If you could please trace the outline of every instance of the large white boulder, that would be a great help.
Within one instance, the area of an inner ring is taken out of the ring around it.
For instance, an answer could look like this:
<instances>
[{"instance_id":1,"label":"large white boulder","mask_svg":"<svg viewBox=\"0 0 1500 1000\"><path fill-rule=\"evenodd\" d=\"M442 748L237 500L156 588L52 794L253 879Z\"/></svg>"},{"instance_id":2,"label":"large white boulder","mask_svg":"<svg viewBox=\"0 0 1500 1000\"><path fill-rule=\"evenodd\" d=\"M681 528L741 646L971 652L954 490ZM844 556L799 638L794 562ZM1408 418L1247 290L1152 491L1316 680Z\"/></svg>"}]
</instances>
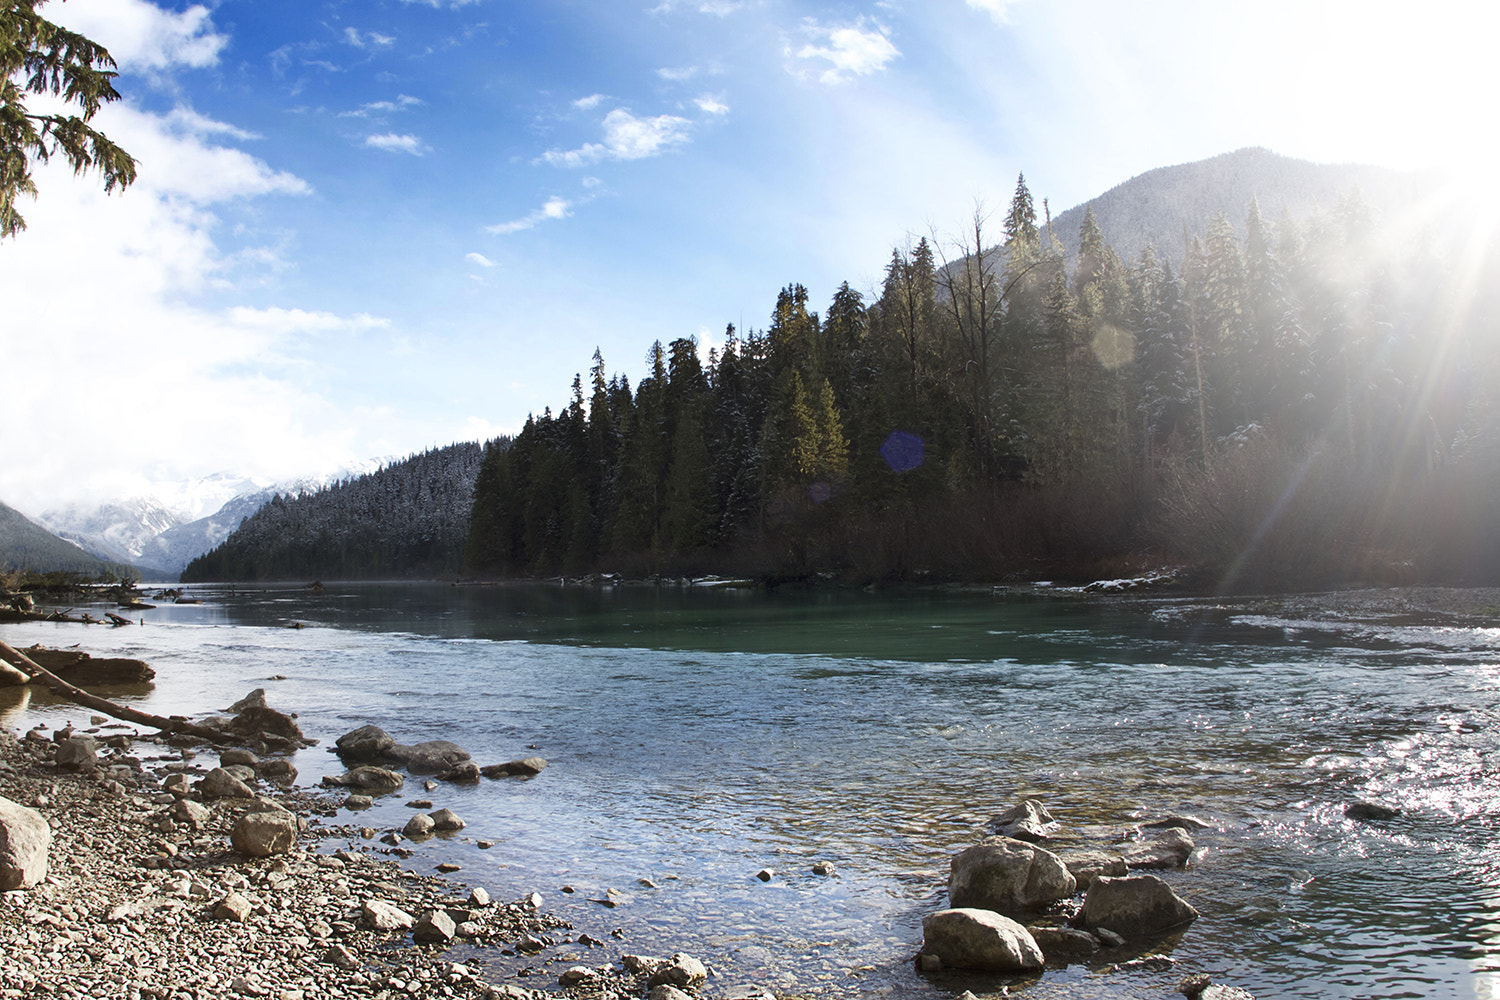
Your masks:
<instances>
[{"instance_id":1,"label":"large white boulder","mask_svg":"<svg viewBox=\"0 0 1500 1000\"><path fill-rule=\"evenodd\" d=\"M0 891L9 891L35 885L46 877L52 833L47 821L39 812L4 798L0 798Z\"/></svg>"}]
</instances>

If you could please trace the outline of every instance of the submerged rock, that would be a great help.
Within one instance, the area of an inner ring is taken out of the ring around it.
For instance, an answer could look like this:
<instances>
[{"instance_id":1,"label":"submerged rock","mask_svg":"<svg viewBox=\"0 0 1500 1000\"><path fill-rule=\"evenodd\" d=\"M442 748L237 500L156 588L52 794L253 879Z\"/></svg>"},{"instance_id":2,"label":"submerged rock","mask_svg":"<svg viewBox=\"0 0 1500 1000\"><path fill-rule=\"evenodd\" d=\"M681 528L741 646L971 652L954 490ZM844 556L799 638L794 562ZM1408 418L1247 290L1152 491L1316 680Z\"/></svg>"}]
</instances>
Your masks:
<instances>
[{"instance_id":1,"label":"submerged rock","mask_svg":"<svg viewBox=\"0 0 1500 1000\"><path fill-rule=\"evenodd\" d=\"M367 765L354 768L340 776L325 776L322 782L326 785L346 787L381 793L392 791L401 787L404 783L404 776L388 769Z\"/></svg>"},{"instance_id":2,"label":"submerged rock","mask_svg":"<svg viewBox=\"0 0 1500 1000\"><path fill-rule=\"evenodd\" d=\"M928 915L923 921L924 942L922 953L938 957L943 967L1003 972L1025 971L1041 968L1045 963L1043 952L1026 928L1015 921L991 910L974 908L953 908Z\"/></svg>"},{"instance_id":3,"label":"submerged rock","mask_svg":"<svg viewBox=\"0 0 1500 1000\"><path fill-rule=\"evenodd\" d=\"M1121 855L1129 869L1164 869L1184 867L1195 847L1194 840L1179 828L1170 826L1155 833L1151 840L1125 846L1121 851Z\"/></svg>"},{"instance_id":4,"label":"submerged rock","mask_svg":"<svg viewBox=\"0 0 1500 1000\"><path fill-rule=\"evenodd\" d=\"M412 774L438 774L453 769L460 761L470 760L470 754L458 745L446 740L432 740L412 745L394 744L385 751L386 757L402 766Z\"/></svg>"},{"instance_id":5,"label":"submerged rock","mask_svg":"<svg viewBox=\"0 0 1500 1000\"><path fill-rule=\"evenodd\" d=\"M1401 815L1401 811L1398 807L1388 806L1363 800L1357 800L1345 806L1344 814L1347 818L1359 821L1382 821L1389 820Z\"/></svg>"},{"instance_id":6,"label":"submerged rock","mask_svg":"<svg viewBox=\"0 0 1500 1000\"><path fill-rule=\"evenodd\" d=\"M375 763L385 760L386 751L396 745L396 740L380 727L372 725L366 725L344 734L335 741L335 752L346 761Z\"/></svg>"},{"instance_id":7,"label":"submerged rock","mask_svg":"<svg viewBox=\"0 0 1500 1000\"><path fill-rule=\"evenodd\" d=\"M481 774L488 778L515 777L525 777L535 775L549 765L545 759L538 757L529 757L523 759L511 761L503 764L488 765L481 768Z\"/></svg>"},{"instance_id":8,"label":"submerged rock","mask_svg":"<svg viewBox=\"0 0 1500 1000\"><path fill-rule=\"evenodd\" d=\"M1129 939L1153 936L1183 925L1197 918L1198 912L1178 895L1159 877L1151 875L1135 875L1123 878L1099 877L1090 885L1080 917L1086 927L1110 930Z\"/></svg>"}]
</instances>

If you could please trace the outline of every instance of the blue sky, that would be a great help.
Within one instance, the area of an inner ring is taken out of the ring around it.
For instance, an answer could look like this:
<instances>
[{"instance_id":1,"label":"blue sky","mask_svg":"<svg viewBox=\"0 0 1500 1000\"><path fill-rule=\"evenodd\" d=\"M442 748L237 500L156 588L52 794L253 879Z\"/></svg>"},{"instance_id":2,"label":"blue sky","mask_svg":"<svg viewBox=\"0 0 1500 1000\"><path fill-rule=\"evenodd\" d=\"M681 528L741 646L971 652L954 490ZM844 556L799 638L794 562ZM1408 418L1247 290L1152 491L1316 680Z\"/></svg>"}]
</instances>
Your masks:
<instances>
[{"instance_id":1,"label":"blue sky","mask_svg":"<svg viewBox=\"0 0 1500 1000\"><path fill-rule=\"evenodd\" d=\"M381 0L367 3L230 0L207 5L121 0L53 0L42 12L103 42L120 61L123 100L95 122L140 159L140 182L111 198L55 165L38 170L39 200L22 205L30 230L0 246L0 295L15 305L0 331L0 364L14 384L0 499L33 514L65 500L146 492L151 483L227 471L274 480L518 429L528 413L565 403L572 378L600 347L609 368L638 380L650 342L690 335L717 344L726 325L763 328L780 287L801 281L822 310L840 281L874 293L892 247L918 235L957 233L978 202L1003 212L1019 173L1059 212L1145 170L1259 144L1299 158L1416 168L1442 162L1494 162L1482 118L1494 91L1486 69L1498 15L1446 0L1423 6L1322 1L1117 3L1113 0L947 0L823 3L782 0Z\"/></svg>"}]
</instances>

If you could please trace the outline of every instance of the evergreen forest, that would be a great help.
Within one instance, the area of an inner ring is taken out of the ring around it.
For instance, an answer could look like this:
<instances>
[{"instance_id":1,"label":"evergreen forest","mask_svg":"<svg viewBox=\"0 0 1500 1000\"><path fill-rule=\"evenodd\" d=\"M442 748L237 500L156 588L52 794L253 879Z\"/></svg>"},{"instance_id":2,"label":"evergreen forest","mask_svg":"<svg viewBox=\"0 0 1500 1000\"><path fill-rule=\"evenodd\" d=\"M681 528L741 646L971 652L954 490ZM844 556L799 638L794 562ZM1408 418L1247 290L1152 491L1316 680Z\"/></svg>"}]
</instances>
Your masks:
<instances>
[{"instance_id":1,"label":"evergreen forest","mask_svg":"<svg viewBox=\"0 0 1500 1000\"><path fill-rule=\"evenodd\" d=\"M213 580L377 579L428 578L455 573L462 565L474 484L484 452L480 444L469 442L425 451L372 472L297 497L276 496L244 521L221 545L191 561L181 575L182 582Z\"/></svg>"},{"instance_id":2,"label":"evergreen forest","mask_svg":"<svg viewBox=\"0 0 1500 1000\"><path fill-rule=\"evenodd\" d=\"M727 330L725 345L703 361L693 337L651 345L639 384L608 371L599 352L563 407L532 416L514 440L486 444L475 484L464 559L470 572L491 576L728 574L778 581L835 578L853 583L914 580L1098 579L1167 570L1198 586L1245 590L1395 583L1500 582L1500 519L1491 500L1500 481L1500 369L1493 235L1460 244L1375 215L1354 191L1313 216L1265 218L1253 199L1235 220L1221 212L1167 254L1149 245L1130 260L1117 256L1088 212L1076 233L1058 232L1020 177L1004 216L977 211L961 235L914 239L893 249L877 296L841 285L821 315L799 283L782 288L764 331Z\"/></svg>"}]
</instances>

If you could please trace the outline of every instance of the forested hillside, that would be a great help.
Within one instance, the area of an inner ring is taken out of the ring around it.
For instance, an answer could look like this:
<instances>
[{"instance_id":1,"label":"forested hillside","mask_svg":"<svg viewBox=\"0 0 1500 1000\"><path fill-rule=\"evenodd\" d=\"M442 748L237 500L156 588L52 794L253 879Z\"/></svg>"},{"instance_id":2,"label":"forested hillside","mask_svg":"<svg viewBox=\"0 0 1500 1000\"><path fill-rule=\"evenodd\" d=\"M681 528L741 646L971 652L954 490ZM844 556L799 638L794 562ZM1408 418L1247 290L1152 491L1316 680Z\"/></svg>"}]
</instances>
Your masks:
<instances>
[{"instance_id":1,"label":"forested hillside","mask_svg":"<svg viewBox=\"0 0 1500 1000\"><path fill-rule=\"evenodd\" d=\"M1500 483L1496 254L1493 233L1454 247L1403 241L1351 190L1320 214L1269 219L1251 199L1192 234L1180 269L1150 245L1125 260L1107 244L1091 211L1071 233L1046 225L1022 179L1002 219L976 218L961 236L897 246L873 301L843 284L821 317L797 283L782 289L764 332L735 332L704 367L691 338L651 346L647 374L634 389L599 357L559 411L533 415L509 449L487 448L475 491L468 565L493 575L587 571L752 573L775 579L834 573L848 579L1088 577L1162 565L1189 566L1202 583L1237 588L1323 586L1334 583L1497 580L1500 533L1491 499Z\"/></svg>"},{"instance_id":2,"label":"forested hillside","mask_svg":"<svg viewBox=\"0 0 1500 1000\"><path fill-rule=\"evenodd\" d=\"M125 578L137 578L140 574L130 566L98 558L36 524L8 505L0 502L0 571L29 570L40 572L62 571Z\"/></svg>"},{"instance_id":3,"label":"forested hillside","mask_svg":"<svg viewBox=\"0 0 1500 1000\"><path fill-rule=\"evenodd\" d=\"M383 468L295 498L277 496L245 520L222 544L188 564L181 577L184 582L211 580L364 579L440 576L461 568L475 479L484 450L479 443L463 443L427 451ZM503 448L504 440L491 444Z\"/></svg>"}]
</instances>

